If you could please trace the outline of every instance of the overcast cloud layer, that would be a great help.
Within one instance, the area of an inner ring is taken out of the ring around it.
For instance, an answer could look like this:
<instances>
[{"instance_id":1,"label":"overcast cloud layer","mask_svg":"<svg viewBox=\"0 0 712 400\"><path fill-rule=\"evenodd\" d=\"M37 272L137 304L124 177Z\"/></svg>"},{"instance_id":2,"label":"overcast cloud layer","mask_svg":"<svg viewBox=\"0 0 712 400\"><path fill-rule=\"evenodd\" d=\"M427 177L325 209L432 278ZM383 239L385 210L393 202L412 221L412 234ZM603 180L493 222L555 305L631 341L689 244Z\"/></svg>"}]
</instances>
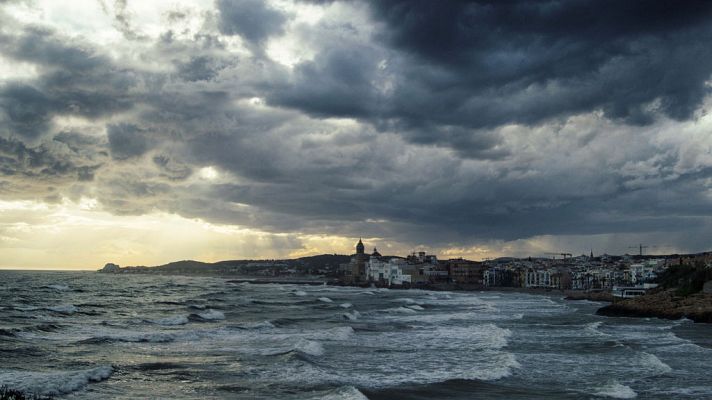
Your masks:
<instances>
[{"instance_id":1,"label":"overcast cloud layer","mask_svg":"<svg viewBox=\"0 0 712 400\"><path fill-rule=\"evenodd\" d=\"M325 1L253 0L202 2L77 1L61 7L50 1L4 1L0 1L0 195L3 200L55 204L91 200L97 211L128 218L163 213L282 236L270 245L309 252L301 236L364 237L399 250L425 245L444 254L476 257L585 249L618 252L643 241L669 251L700 251L712 248L712 118L708 114L712 100L712 2L659 1ZM250 253L244 242L235 258Z\"/></svg>"}]
</instances>

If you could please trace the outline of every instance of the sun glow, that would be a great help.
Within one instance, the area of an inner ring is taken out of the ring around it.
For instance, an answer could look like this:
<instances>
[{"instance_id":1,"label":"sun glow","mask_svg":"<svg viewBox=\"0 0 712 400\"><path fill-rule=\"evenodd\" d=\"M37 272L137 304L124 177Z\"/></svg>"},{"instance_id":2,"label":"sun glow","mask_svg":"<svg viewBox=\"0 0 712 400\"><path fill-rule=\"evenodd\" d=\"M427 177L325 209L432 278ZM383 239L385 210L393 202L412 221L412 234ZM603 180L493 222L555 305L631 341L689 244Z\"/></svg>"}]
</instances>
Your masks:
<instances>
[{"instance_id":1,"label":"sun glow","mask_svg":"<svg viewBox=\"0 0 712 400\"><path fill-rule=\"evenodd\" d=\"M228 259L253 258L283 258L324 253L348 253L353 245L353 240L340 237L266 232L234 225L213 224L200 219L187 218L174 214L160 212L133 216L117 216L101 210L101 205L96 199L82 198L76 202L66 199L57 204L49 204L31 201L0 201L0 257L3 261L1 268L96 270L109 261L122 265L158 265L182 259L192 259L209 262Z\"/></svg>"}]
</instances>

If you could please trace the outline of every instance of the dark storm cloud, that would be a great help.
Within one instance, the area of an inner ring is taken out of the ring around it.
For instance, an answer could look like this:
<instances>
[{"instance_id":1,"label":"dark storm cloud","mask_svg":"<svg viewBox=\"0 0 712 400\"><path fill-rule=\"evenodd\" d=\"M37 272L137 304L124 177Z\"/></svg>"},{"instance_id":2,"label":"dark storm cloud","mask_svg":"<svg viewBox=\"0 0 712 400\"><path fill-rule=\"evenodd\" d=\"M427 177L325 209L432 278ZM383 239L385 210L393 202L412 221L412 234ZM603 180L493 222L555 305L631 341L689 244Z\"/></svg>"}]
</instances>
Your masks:
<instances>
[{"instance_id":1,"label":"dark storm cloud","mask_svg":"<svg viewBox=\"0 0 712 400\"><path fill-rule=\"evenodd\" d=\"M2 130L32 139L41 135L47 131L50 121L52 112L56 111L61 106L41 92L33 87L28 85L16 84L8 84L0 89L0 119L4 124Z\"/></svg>"},{"instance_id":2,"label":"dark storm cloud","mask_svg":"<svg viewBox=\"0 0 712 400\"><path fill-rule=\"evenodd\" d=\"M147 132L143 129L135 125L122 123L108 126L107 131L111 154L114 159L122 160L143 155L148 150L149 146L147 138Z\"/></svg>"},{"instance_id":3,"label":"dark storm cloud","mask_svg":"<svg viewBox=\"0 0 712 400\"><path fill-rule=\"evenodd\" d=\"M710 218L708 194L712 170L707 166L709 150L686 124L675 125L661 116L689 121L708 92L706 82L712 72L712 28L708 3L569 2L311 2L328 8L321 21L312 25L284 15L263 1L216 1L216 10L200 14L190 10L166 16L173 24L203 15L202 27L196 33L170 26L154 39L137 40L124 32L127 39L109 56L106 48L45 28L26 25L0 34L3 57L32 64L38 73L31 78L4 81L0 87L0 194L59 200L64 196L96 198L104 209L120 215L167 211L184 216L272 231L380 237L409 244L471 244L482 239L512 240L553 233L553 235L677 231ZM268 41L284 34L304 46L304 56L293 68L276 63L265 49ZM64 129L60 125L79 116L78 127ZM126 8L120 8L125 24L117 27L131 29ZM209 178L199 172L207 166L217 173ZM678 135L667 135L670 129L686 126Z\"/></svg>"},{"instance_id":4,"label":"dark storm cloud","mask_svg":"<svg viewBox=\"0 0 712 400\"><path fill-rule=\"evenodd\" d=\"M212 65L211 59L205 56L199 56L197 57L192 57L188 62L182 63L178 66L178 72L180 77L188 81L206 81L215 77L219 70L219 66Z\"/></svg>"},{"instance_id":5,"label":"dark storm cloud","mask_svg":"<svg viewBox=\"0 0 712 400\"><path fill-rule=\"evenodd\" d=\"M475 157L484 143L478 138L469 143L459 135L454 136L436 127L446 125L470 129L469 135L476 137L480 128L491 128L511 123L538 124L551 118L602 110L608 118L630 124L643 125L652 123L659 114L679 120L689 119L710 89L706 84L712 72L712 48L707 45L712 39L712 2L637 1L629 2L580 0L565 2L537 1L492 2L484 1L374 1L370 3L372 17L383 24L374 39L384 47L382 52L362 52L361 48L338 42L322 50L313 61L307 61L297 66L291 87L270 96L270 102L297 108L316 116L349 116L367 119L384 129L396 129L415 142L443 143ZM378 74L390 74L391 91L377 93L384 85Z\"/></svg>"},{"instance_id":6,"label":"dark storm cloud","mask_svg":"<svg viewBox=\"0 0 712 400\"><path fill-rule=\"evenodd\" d=\"M377 56L371 49L364 47L347 47L345 48L329 48L318 54L314 61L308 61L300 64L295 67L293 84L273 92L270 100L275 103L286 106L297 108L321 117L329 116L367 117L378 113L380 104L378 88L373 85L372 81L377 72L377 66L374 62Z\"/></svg>"},{"instance_id":7,"label":"dark storm cloud","mask_svg":"<svg viewBox=\"0 0 712 400\"><path fill-rule=\"evenodd\" d=\"M81 149L69 145L59 140L43 143L38 146L30 147L17 140L0 138L0 192L5 199L12 199L43 198L51 202L56 202L62 194L61 188L75 184L89 183L94 180L96 171L106 162L106 158L92 149L96 144L91 138L79 138L83 135L65 134L64 139L71 137L84 143Z\"/></svg>"},{"instance_id":8,"label":"dark storm cloud","mask_svg":"<svg viewBox=\"0 0 712 400\"><path fill-rule=\"evenodd\" d=\"M131 102L127 92L136 82L136 77L127 71L121 71L106 57L97 53L91 48L72 43L49 29L30 26L13 36L0 34L0 48L5 56L22 61L34 63L39 67L41 74L38 78L28 83L12 81L0 86L0 117L3 122L3 130L6 135L18 135L34 140L47 132L53 117L59 115L77 115L94 118L130 108Z\"/></svg>"},{"instance_id":9,"label":"dark storm cloud","mask_svg":"<svg viewBox=\"0 0 712 400\"><path fill-rule=\"evenodd\" d=\"M287 19L284 15L271 7L263 1L257 0L217 0L216 5L220 12L219 23L219 27L221 32L228 35L239 35L248 41L253 43L260 44L271 35L280 33L284 30L282 26Z\"/></svg>"}]
</instances>

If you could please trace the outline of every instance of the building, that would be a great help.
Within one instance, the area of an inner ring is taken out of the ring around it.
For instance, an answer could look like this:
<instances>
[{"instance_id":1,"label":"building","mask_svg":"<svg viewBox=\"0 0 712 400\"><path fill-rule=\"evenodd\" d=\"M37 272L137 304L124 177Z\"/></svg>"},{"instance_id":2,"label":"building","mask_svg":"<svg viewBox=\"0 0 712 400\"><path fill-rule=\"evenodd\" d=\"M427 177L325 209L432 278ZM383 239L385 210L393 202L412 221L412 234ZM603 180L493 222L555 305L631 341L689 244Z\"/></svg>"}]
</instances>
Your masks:
<instances>
[{"instance_id":1,"label":"building","mask_svg":"<svg viewBox=\"0 0 712 400\"><path fill-rule=\"evenodd\" d=\"M343 281L349 284L358 284L367 282L367 277L366 268L369 258L369 256L365 254L365 247L360 238L359 241L356 245L356 253L352 255L349 263L341 264L339 268Z\"/></svg>"},{"instance_id":2,"label":"building","mask_svg":"<svg viewBox=\"0 0 712 400\"><path fill-rule=\"evenodd\" d=\"M394 257L387 260L381 257L371 257L367 267L367 277L368 281L384 286L398 286L409 285L413 283L412 274L413 271L406 261L400 258Z\"/></svg>"},{"instance_id":3,"label":"building","mask_svg":"<svg viewBox=\"0 0 712 400\"><path fill-rule=\"evenodd\" d=\"M445 263L449 278L452 283L469 284L474 284L483 285L483 263L471 261L460 258L458 259L451 259L446 261Z\"/></svg>"}]
</instances>

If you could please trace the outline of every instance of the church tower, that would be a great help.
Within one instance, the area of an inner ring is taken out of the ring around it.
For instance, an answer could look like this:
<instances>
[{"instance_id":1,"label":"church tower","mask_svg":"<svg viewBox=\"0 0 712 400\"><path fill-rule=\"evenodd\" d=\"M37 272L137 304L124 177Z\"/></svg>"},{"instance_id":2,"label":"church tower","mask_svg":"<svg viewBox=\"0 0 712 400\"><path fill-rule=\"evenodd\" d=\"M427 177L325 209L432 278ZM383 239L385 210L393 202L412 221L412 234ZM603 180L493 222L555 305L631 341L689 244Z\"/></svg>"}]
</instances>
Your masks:
<instances>
[{"instance_id":1,"label":"church tower","mask_svg":"<svg viewBox=\"0 0 712 400\"><path fill-rule=\"evenodd\" d=\"M365 249L364 245L361 240L361 238L360 237L359 241L356 246L356 254L364 254Z\"/></svg>"}]
</instances>

